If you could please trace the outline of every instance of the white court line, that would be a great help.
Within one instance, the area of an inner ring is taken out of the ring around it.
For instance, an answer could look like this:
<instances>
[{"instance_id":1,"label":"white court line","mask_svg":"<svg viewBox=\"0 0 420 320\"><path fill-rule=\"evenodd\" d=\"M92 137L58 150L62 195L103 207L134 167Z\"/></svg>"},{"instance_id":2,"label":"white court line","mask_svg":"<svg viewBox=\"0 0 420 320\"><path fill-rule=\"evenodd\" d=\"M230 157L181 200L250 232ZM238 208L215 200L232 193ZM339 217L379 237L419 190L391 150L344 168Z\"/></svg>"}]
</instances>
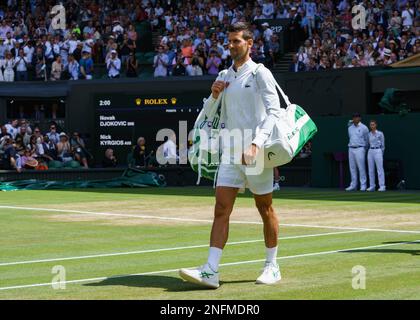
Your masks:
<instances>
[{"instance_id":1,"label":"white court line","mask_svg":"<svg viewBox=\"0 0 420 320\"><path fill-rule=\"evenodd\" d=\"M388 247L407 244L420 243L420 240L411 241L396 243L370 246L351 248L341 249L335 250L318 252L303 254L280 257L277 258L277 260L281 260L292 259L303 257L317 256L349 251ZM110 279L115 279L132 276L141 276L159 274L169 273L178 271L180 268L172 269L142 273L121 275L108 277L99 277L95 278L72 280L60 282L67 284L88 282L99 281ZM47 286L51 286L53 284L50 282L46 283L43 283L24 285L5 287L0 287L0 291L27 288ZM251 260L220 264L221 267L245 264L250 264L260 262L264 262L266 259L259 259L257 260Z\"/></svg>"},{"instance_id":2,"label":"white court line","mask_svg":"<svg viewBox=\"0 0 420 320\"><path fill-rule=\"evenodd\" d=\"M31 260L14 262L10 262L0 263L0 266L7 266L16 265L31 264L49 262L86 259L93 258L106 257L127 255L140 254L159 252L180 250L200 248L204 248L209 246L207 243L202 245L185 246L179 247L165 248L144 250L124 252L110 253L90 255L69 257L56 258L35 260ZM314 234L283 237L277 238L280 240L284 240L304 238L325 236L334 235L354 233L364 232L364 230L354 230L350 231L345 231L325 233ZM249 240L233 242L228 242L227 245L237 245L250 243L263 242L263 238L258 240Z\"/></svg>"},{"instance_id":3,"label":"white court line","mask_svg":"<svg viewBox=\"0 0 420 320\"><path fill-rule=\"evenodd\" d=\"M170 220L174 221L191 222L198 222L213 223L213 220L207 219L194 219L186 218L168 217L148 215L125 214L121 213L97 212L64 209L42 208L21 207L13 206L8 206L0 205L0 209L26 210L31 211L42 211L51 212L72 213L105 216L130 217L140 219ZM293 224L278 224L281 226L294 227L317 228L345 230L375 231L378 232L386 232L403 233L420 234L420 231L406 230L384 229L357 227L322 226L321 225ZM231 220L230 223L237 224L251 224L262 225L262 222L252 221L245 221Z\"/></svg>"}]
</instances>

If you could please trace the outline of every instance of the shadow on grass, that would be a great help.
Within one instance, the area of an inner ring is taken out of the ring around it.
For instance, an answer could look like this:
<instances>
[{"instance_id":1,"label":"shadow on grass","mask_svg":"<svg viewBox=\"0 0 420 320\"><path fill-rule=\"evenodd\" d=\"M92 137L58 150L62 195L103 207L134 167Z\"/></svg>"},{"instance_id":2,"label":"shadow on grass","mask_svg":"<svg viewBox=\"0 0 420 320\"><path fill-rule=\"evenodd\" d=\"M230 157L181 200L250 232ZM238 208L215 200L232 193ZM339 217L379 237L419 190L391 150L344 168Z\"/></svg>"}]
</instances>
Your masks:
<instances>
[{"instance_id":1,"label":"shadow on grass","mask_svg":"<svg viewBox=\"0 0 420 320\"><path fill-rule=\"evenodd\" d=\"M381 248L373 249L375 248L369 249L363 249L349 250L343 251L341 252L348 253L379 253L390 254L394 253L403 254L409 254L415 256L420 255L420 242L398 241L395 241L391 242L383 242L383 244L391 244L412 245L417 245L419 249L395 249Z\"/></svg>"},{"instance_id":2,"label":"shadow on grass","mask_svg":"<svg viewBox=\"0 0 420 320\"><path fill-rule=\"evenodd\" d=\"M411 191L398 191L376 192L369 193L363 192L347 192L337 189L309 188L285 187L273 193L273 199L290 200L329 201L363 202L394 203L420 204L420 192L415 190ZM133 188L108 188L92 189L88 188L84 189L54 190L55 191L68 191L84 193L115 194L113 195L124 194L129 195L180 196L191 197L195 196L202 197L214 197L215 191L212 187L200 186L191 186L189 187L155 187ZM239 194L238 197L243 198L252 198L252 194L248 191L243 194Z\"/></svg>"},{"instance_id":3,"label":"shadow on grass","mask_svg":"<svg viewBox=\"0 0 420 320\"><path fill-rule=\"evenodd\" d=\"M144 288L162 288L169 292L178 292L193 291L210 290L207 288L201 287L201 286L183 281L181 278L168 276L144 275L129 275L127 276L121 276L108 278L98 283L94 283L84 284L84 286L100 287L103 286L122 286ZM220 281L220 284L245 283L255 282L255 278L254 280L223 281Z\"/></svg>"}]
</instances>

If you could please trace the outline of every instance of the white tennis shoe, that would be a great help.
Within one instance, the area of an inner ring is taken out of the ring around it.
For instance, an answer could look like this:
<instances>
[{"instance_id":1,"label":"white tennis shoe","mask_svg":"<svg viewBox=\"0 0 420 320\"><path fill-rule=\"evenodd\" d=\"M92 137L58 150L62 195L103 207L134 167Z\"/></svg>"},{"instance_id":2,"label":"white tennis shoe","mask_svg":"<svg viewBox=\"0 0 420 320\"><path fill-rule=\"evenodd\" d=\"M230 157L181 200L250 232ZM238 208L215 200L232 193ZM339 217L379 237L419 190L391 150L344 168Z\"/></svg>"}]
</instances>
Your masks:
<instances>
[{"instance_id":1,"label":"white tennis shoe","mask_svg":"<svg viewBox=\"0 0 420 320\"><path fill-rule=\"evenodd\" d=\"M269 285L274 284L281 280L281 275L279 266L277 264L269 262L266 262L262 273L257 279L256 282L258 284L265 284Z\"/></svg>"},{"instance_id":2,"label":"white tennis shoe","mask_svg":"<svg viewBox=\"0 0 420 320\"><path fill-rule=\"evenodd\" d=\"M193 269L180 269L179 274L183 279L189 282L193 283L210 288L215 289L219 287L219 273L213 271L207 263L200 267Z\"/></svg>"}]
</instances>

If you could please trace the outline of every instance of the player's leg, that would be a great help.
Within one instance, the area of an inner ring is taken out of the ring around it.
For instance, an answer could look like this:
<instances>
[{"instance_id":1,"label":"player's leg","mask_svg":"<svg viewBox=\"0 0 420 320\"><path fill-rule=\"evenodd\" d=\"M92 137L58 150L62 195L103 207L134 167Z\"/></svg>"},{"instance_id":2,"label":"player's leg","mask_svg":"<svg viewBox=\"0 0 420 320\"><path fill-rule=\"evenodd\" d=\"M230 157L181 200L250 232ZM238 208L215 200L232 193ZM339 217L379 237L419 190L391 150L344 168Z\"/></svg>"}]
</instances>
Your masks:
<instances>
[{"instance_id":1,"label":"player's leg","mask_svg":"<svg viewBox=\"0 0 420 320\"><path fill-rule=\"evenodd\" d=\"M375 157L374 158L378 175L379 187L379 191L386 191L385 180L385 176L383 164L383 153L381 149L377 149L375 153Z\"/></svg>"},{"instance_id":2,"label":"player's leg","mask_svg":"<svg viewBox=\"0 0 420 320\"><path fill-rule=\"evenodd\" d=\"M195 269L181 269L178 274L185 280L211 288L219 288L219 276L218 269L220 260L222 255L222 251L228 239L229 227L229 220L237 194L240 188L245 187L245 181L243 173L234 165L222 165L219 168L216 191L216 202L214 212L214 217L210 240L210 245L208 259L207 263L200 267Z\"/></svg>"},{"instance_id":3,"label":"player's leg","mask_svg":"<svg viewBox=\"0 0 420 320\"><path fill-rule=\"evenodd\" d=\"M256 283L261 284L273 284L277 282L281 279L280 269L277 263L277 248L279 229L278 219L276 214L272 205L273 179L272 169L267 168L257 175L248 175L246 176L249 188L254 195L255 204L262 218L266 252L266 260L262 274L257 279Z\"/></svg>"},{"instance_id":4,"label":"player's leg","mask_svg":"<svg viewBox=\"0 0 420 320\"><path fill-rule=\"evenodd\" d=\"M221 186L216 187L216 202L214 212L214 217L210 240L210 247L218 248L222 250L227 242L229 230L229 220L233 207L239 188L227 187ZM211 264L215 268L219 267L217 265Z\"/></svg>"},{"instance_id":5,"label":"player's leg","mask_svg":"<svg viewBox=\"0 0 420 320\"><path fill-rule=\"evenodd\" d=\"M275 167L274 170L274 185L273 190L276 191L280 190L280 184L279 186L280 179L280 175L278 167Z\"/></svg>"},{"instance_id":6,"label":"player's leg","mask_svg":"<svg viewBox=\"0 0 420 320\"><path fill-rule=\"evenodd\" d=\"M366 191L375 191L376 187L375 178L375 160L374 153L372 149L371 148L368 152L368 162L369 180L369 189Z\"/></svg>"},{"instance_id":7,"label":"player's leg","mask_svg":"<svg viewBox=\"0 0 420 320\"><path fill-rule=\"evenodd\" d=\"M258 277L256 283L261 284L273 284L281 280L280 268L277 263L278 237L279 231L279 224L277 216L272 205L272 193L261 195L254 194L255 203L263 221L263 226L266 251L266 260L262 274Z\"/></svg>"},{"instance_id":8,"label":"player's leg","mask_svg":"<svg viewBox=\"0 0 420 320\"><path fill-rule=\"evenodd\" d=\"M357 167L356 162L355 149L353 148L349 148L349 166L351 177L351 182L349 187L345 189L347 190L345 191L352 191L357 189Z\"/></svg>"},{"instance_id":9,"label":"player's leg","mask_svg":"<svg viewBox=\"0 0 420 320\"><path fill-rule=\"evenodd\" d=\"M357 166L359 171L360 183L360 190L362 191L366 191L367 184L366 169L366 152L364 148L357 148L356 158Z\"/></svg>"}]
</instances>

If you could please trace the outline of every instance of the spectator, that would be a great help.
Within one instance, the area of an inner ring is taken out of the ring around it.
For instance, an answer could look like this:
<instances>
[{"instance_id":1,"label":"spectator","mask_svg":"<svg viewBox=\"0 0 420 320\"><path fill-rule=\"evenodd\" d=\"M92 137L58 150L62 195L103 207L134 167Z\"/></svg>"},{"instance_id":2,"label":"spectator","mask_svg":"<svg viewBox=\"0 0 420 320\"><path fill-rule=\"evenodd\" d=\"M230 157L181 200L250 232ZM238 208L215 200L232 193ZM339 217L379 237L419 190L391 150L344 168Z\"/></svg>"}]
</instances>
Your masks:
<instances>
[{"instance_id":1,"label":"spectator","mask_svg":"<svg viewBox=\"0 0 420 320\"><path fill-rule=\"evenodd\" d=\"M166 77L168 72L167 69L169 62L168 56L164 53L164 47L159 45L158 49L158 53L154 58L154 62L153 67L155 68L154 75L156 77Z\"/></svg>"},{"instance_id":2,"label":"spectator","mask_svg":"<svg viewBox=\"0 0 420 320\"><path fill-rule=\"evenodd\" d=\"M46 68L44 55L43 50L41 47L37 47L35 55L34 55L32 64L34 65L35 71L35 80L41 81L43 80L47 81L46 72Z\"/></svg>"},{"instance_id":3,"label":"spectator","mask_svg":"<svg viewBox=\"0 0 420 320\"><path fill-rule=\"evenodd\" d=\"M53 81L60 80L63 72L64 70L64 66L62 62L62 59L60 55L58 55L52 65L51 72L51 80Z\"/></svg>"},{"instance_id":4,"label":"spectator","mask_svg":"<svg viewBox=\"0 0 420 320\"><path fill-rule=\"evenodd\" d=\"M56 145L60 142L60 136L57 131L57 127L55 123L52 123L50 126L50 130L46 135L49 139L49 141Z\"/></svg>"},{"instance_id":5,"label":"spectator","mask_svg":"<svg viewBox=\"0 0 420 320\"><path fill-rule=\"evenodd\" d=\"M14 119L7 124L6 123L5 127L7 131L7 132L13 140L15 139L19 131L18 128L18 119Z\"/></svg>"},{"instance_id":6,"label":"spectator","mask_svg":"<svg viewBox=\"0 0 420 320\"><path fill-rule=\"evenodd\" d=\"M217 56L217 52L215 50L211 50L210 53L210 57L208 58L206 66L207 72L210 75L217 75L219 72L219 68L221 64L221 59Z\"/></svg>"},{"instance_id":7,"label":"spectator","mask_svg":"<svg viewBox=\"0 0 420 320\"><path fill-rule=\"evenodd\" d=\"M117 51L115 50L111 50L111 57L109 58L108 59L106 63L108 72L108 77L111 78L118 78L120 77L121 61L117 56Z\"/></svg>"},{"instance_id":8,"label":"spectator","mask_svg":"<svg viewBox=\"0 0 420 320\"><path fill-rule=\"evenodd\" d=\"M138 69L138 62L136 57L134 53L130 51L129 56L129 57L126 64L127 68L126 75L128 77L137 77L138 75L137 71Z\"/></svg>"},{"instance_id":9,"label":"spectator","mask_svg":"<svg viewBox=\"0 0 420 320\"><path fill-rule=\"evenodd\" d=\"M186 71L187 75L192 76L201 76L203 75L203 71L200 65L199 59L196 55L192 60L191 64L186 67Z\"/></svg>"},{"instance_id":10,"label":"spectator","mask_svg":"<svg viewBox=\"0 0 420 320\"><path fill-rule=\"evenodd\" d=\"M297 55L293 55L293 60L289 67L289 72L298 72L305 71L305 64L302 62L298 60L298 56Z\"/></svg>"},{"instance_id":11,"label":"spectator","mask_svg":"<svg viewBox=\"0 0 420 320\"><path fill-rule=\"evenodd\" d=\"M173 76L185 76L186 74L186 67L183 61L185 61L184 60L181 53L178 53L176 57L175 59L174 57L174 63L172 69L173 70L172 73Z\"/></svg>"},{"instance_id":12,"label":"spectator","mask_svg":"<svg viewBox=\"0 0 420 320\"><path fill-rule=\"evenodd\" d=\"M30 64L30 61L25 57L24 50L19 48L18 52L18 56L15 60L14 62L14 66L16 69L16 81L28 81L28 68Z\"/></svg>"},{"instance_id":13,"label":"spectator","mask_svg":"<svg viewBox=\"0 0 420 320\"><path fill-rule=\"evenodd\" d=\"M58 160L64 163L68 162L73 161L73 158L71 146L68 140L68 136L63 132L61 132L59 136L60 140L57 144L57 156Z\"/></svg>"},{"instance_id":14,"label":"spectator","mask_svg":"<svg viewBox=\"0 0 420 320\"><path fill-rule=\"evenodd\" d=\"M10 52L11 51L7 51L5 57L4 64L3 62L4 71L3 75L4 79L4 81L9 82L13 82L14 80L14 74L15 76L14 69L15 61Z\"/></svg>"},{"instance_id":15,"label":"spectator","mask_svg":"<svg viewBox=\"0 0 420 320\"><path fill-rule=\"evenodd\" d=\"M68 59L69 57L68 68L67 66L70 77L70 80L78 80L79 78L80 69L79 64L75 58L73 54L69 54Z\"/></svg>"},{"instance_id":16,"label":"spectator","mask_svg":"<svg viewBox=\"0 0 420 320\"><path fill-rule=\"evenodd\" d=\"M87 155L84 141L80 136L80 135L77 131L75 132L74 132L72 137L70 140L70 144L71 148L73 151L75 160L82 164L84 168L88 168Z\"/></svg>"},{"instance_id":17,"label":"spectator","mask_svg":"<svg viewBox=\"0 0 420 320\"><path fill-rule=\"evenodd\" d=\"M93 78L93 73L94 63L91 57L91 56L90 52L86 51L83 51L82 55L82 59L79 61L80 67L80 73L82 77L83 78L87 80L92 80Z\"/></svg>"},{"instance_id":18,"label":"spectator","mask_svg":"<svg viewBox=\"0 0 420 320\"><path fill-rule=\"evenodd\" d=\"M102 166L105 168L113 168L117 166L117 160L114 154L114 150L109 148L105 152L104 158L102 161Z\"/></svg>"},{"instance_id":19,"label":"spectator","mask_svg":"<svg viewBox=\"0 0 420 320\"><path fill-rule=\"evenodd\" d=\"M133 150L133 158L136 166L144 167L147 166L147 154L146 141L144 137L139 137L137 141L137 143L134 149Z\"/></svg>"}]
</instances>

